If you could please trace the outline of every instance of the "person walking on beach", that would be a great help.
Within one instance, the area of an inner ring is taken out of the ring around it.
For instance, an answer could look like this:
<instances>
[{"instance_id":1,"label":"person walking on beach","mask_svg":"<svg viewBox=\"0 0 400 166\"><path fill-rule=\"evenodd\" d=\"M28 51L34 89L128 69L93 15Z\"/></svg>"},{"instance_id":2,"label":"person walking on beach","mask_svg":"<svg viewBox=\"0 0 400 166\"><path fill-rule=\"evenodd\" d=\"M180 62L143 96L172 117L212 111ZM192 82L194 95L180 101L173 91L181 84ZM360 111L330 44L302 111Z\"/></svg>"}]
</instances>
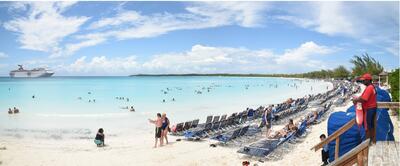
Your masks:
<instances>
[{"instance_id":1,"label":"person walking on beach","mask_svg":"<svg viewBox=\"0 0 400 166\"><path fill-rule=\"evenodd\" d=\"M157 146L157 143L160 138L160 147L161 145L161 134L162 130L161 132L162 123L161 114L159 113L157 113L157 116L155 120L148 119L150 123L156 124L155 125L155 143L154 148L158 147Z\"/></svg>"},{"instance_id":2,"label":"person walking on beach","mask_svg":"<svg viewBox=\"0 0 400 166\"><path fill-rule=\"evenodd\" d=\"M99 128L94 141L97 146L97 147L101 147L105 146L104 140L105 136L104 137L104 132L103 128Z\"/></svg>"},{"instance_id":3,"label":"person walking on beach","mask_svg":"<svg viewBox=\"0 0 400 166\"><path fill-rule=\"evenodd\" d=\"M366 138L371 138L372 141L375 142L375 138L374 121L375 120L377 103L376 98L376 93L374 85L372 83L372 77L369 73L365 73L359 80L363 81L362 82L366 87L363 92L361 96L353 98L353 103L356 104L357 102L361 102L364 116L363 115L363 120L366 132Z\"/></svg>"},{"instance_id":4,"label":"person walking on beach","mask_svg":"<svg viewBox=\"0 0 400 166\"><path fill-rule=\"evenodd\" d=\"M168 140L167 135L170 129L169 124L170 126L170 122L168 118L166 117L166 113L163 113L161 117L162 118L162 122L161 131L162 131L161 140L160 142L161 146L162 146L164 142L164 137L167 145L168 144Z\"/></svg>"}]
</instances>

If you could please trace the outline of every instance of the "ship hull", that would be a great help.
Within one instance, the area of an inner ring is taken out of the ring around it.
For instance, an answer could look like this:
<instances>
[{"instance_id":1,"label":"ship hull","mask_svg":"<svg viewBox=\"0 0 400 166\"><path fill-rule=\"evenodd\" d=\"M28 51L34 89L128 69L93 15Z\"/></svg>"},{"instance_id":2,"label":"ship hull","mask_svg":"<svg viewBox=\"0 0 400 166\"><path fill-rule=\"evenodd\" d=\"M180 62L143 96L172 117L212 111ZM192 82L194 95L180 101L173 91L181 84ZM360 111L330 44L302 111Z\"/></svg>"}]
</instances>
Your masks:
<instances>
[{"instance_id":1,"label":"ship hull","mask_svg":"<svg viewBox=\"0 0 400 166\"><path fill-rule=\"evenodd\" d=\"M10 72L10 77L15 78L31 78L46 77L50 77L55 73L43 72L28 72L23 71L19 72Z\"/></svg>"}]
</instances>

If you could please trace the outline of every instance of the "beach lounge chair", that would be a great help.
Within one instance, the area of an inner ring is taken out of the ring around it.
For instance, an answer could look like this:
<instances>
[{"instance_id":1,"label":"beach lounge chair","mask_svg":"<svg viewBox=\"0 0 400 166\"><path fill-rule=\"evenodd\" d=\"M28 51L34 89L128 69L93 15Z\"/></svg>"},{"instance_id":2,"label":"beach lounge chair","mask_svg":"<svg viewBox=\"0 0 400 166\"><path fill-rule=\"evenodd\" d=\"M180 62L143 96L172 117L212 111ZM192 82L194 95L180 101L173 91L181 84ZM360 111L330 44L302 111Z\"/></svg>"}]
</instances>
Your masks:
<instances>
[{"instance_id":1,"label":"beach lounge chair","mask_svg":"<svg viewBox=\"0 0 400 166\"><path fill-rule=\"evenodd\" d=\"M306 131L307 127L307 121L303 121L300 125L297 131L296 136L299 137L303 136Z\"/></svg>"},{"instance_id":2,"label":"beach lounge chair","mask_svg":"<svg viewBox=\"0 0 400 166\"><path fill-rule=\"evenodd\" d=\"M226 143L231 140L234 139L239 136L239 135L241 128L237 129L232 132L230 132L228 133L223 135L219 135L216 137L214 138L221 142Z\"/></svg>"},{"instance_id":3,"label":"beach lounge chair","mask_svg":"<svg viewBox=\"0 0 400 166\"><path fill-rule=\"evenodd\" d=\"M206 123L205 124L211 123L212 121L213 116L211 115L212 116L207 116Z\"/></svg>"},{"instance_id":4,"label":"beach lounge chair","mask_svg":"<svg viewBox=\"0 0 400 166\"><path fill-rule=\"evenodd\" d=\"M220 126L221 122L219 121L220 122L213 123L212 128L212 130L218 130Z\"/></svg>"},{"instance_id":5,"label":"beach lounge chair","mask_svg":"<svg viewBox=\"0 0 400 166\"><path fill-rule=\"evenodd\" d=\"M187 121L189 122L185 122L184 125L183 129L186 130L190 129L191 127L192 121Z\"/></svg>"},{"instance_id":6,"label":"beach lounge chair","mask_svg":"<svg viewBox=\"0 0 400 166\"><path fill-rule=\"evenodd\" d=\"M183 123L178 123L176 126L176 132L180 132L183 131Z\"/></svg>"},{"instance_id":7,"label":"beach lounge chair","mask_svg":"<svg viewBox=\"0 0 400 166\"><path fill-rule=\"evenodd\" d=\"M244 127L240 130L239 136L238 134L239 137L245 135L247 132L249 128L249 126L246 126Z\"/></svg>"},{"instance_id":8,"label":"beach lounge chair","mask_svg":"<svg viewBox=\"0 0 400 166\"><path fill-rule=\"evenodd\" d=\"M226 120L227 115L225 113L223 116L222 114L220 121L222 121Z\"/></svg>"},{"instance_id":9,"label":"beach lounge chair","mask_svg":"<svg viewBox=\"0 0 400 166\"><path fill-rule=\"evenodd\" d=\"M263 157L267 156L269 154L278 147L279 140L277 139L269 140L271 139L265 139L244 147L239 149L237 152L240 153L252 156Z\"/></svg>"},{"instance_id":10,"label":"beach lounge chair","mask_svg":"<svg viewBox=\"0 0 400 166\"><path fill-rule=\"evenodd\" d=\"M214 118L212 122L213 123L215 123L219 121L220 116L214 116Z\"/></svg>"},{"instance_id":11,"label":"beach lounge chair","mask_svg":"<svg viewBox=\"0 0 400 166\"><path fill-rule=\"evenodd\" d=\"M199 119L196 119L192 121L192 125L191 126L192 128L196 128L197 127L199 123Z\"/></svg>"}]
</instances>

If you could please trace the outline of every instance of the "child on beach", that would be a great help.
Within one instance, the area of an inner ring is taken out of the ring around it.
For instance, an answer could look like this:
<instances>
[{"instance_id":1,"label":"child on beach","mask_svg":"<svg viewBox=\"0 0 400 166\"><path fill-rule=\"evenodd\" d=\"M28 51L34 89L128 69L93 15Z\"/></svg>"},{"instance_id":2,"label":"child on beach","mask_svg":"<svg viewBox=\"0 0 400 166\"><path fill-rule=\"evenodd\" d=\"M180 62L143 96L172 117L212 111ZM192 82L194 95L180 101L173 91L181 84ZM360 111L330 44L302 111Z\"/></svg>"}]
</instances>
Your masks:
<instances>
[{"instance_id":1,"label":"child on beach","mask_svg":"<svg viewBox=\"0 0 400 166\"><path fill-rule=\"evenodd\" d=\"M101 128L100 128L97 133L94 141L97 146L100 147L105 146L104 141L105 136L104 135L104 130Z\"/></svg>"},{"instance_id":2,"label":"child on beach","mask_svg":"<svg viewBox=\"0 0 400 166\"><path fill-rule=\"evenodd\" d=\"M328 165L329 153L329 151L328 144L326 144L321 151L321 155L323 163L323 166L326 165ZM320 136L320 140L322 141L326 139L326 138L325 134L321 134Z\"/></svg>"},{"instance_id":3,"label":"child on beach","mask_svg":"<svg viewBox=\"0 0 400 166\"><path fill-rule=\"evenodd\" d=\"M149 122L155 124L156 128L155 129L155 143L154 148L158 147L157 146L158 139L160 139L160 146L162 146L161 143L161 138L162 130L161 132L162 123L161 114L159 113L157 113L157 116L155 120L153 120L149 119Z\"/></svg>"}]
</instances>

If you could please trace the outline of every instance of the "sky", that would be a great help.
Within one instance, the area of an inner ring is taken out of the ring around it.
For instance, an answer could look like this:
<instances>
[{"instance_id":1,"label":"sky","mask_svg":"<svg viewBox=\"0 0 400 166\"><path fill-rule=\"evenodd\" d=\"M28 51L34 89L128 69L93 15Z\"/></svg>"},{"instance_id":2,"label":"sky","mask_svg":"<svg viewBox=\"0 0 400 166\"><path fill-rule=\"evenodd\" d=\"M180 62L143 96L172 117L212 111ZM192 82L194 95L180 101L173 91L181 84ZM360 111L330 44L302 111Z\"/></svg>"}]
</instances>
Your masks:
<instances>
[{"instance_id":1,"label":"sky","mask_svg":"<svg viewBox=\"0 0 400 166\"><path fill-rule=\"evenodd\" d=\"M353 56L367 53L381 63L387 71L399 67L399 2L393 2L0 2L0 76L7 76L10 70L16 69L18 64L22 64L25 68L46 67L55 71L57 76L121 76L133 74L200 73L299 73L332 68L342 65L351 70L352 65L349 61Z\"/></svg>"}]
</instances>

